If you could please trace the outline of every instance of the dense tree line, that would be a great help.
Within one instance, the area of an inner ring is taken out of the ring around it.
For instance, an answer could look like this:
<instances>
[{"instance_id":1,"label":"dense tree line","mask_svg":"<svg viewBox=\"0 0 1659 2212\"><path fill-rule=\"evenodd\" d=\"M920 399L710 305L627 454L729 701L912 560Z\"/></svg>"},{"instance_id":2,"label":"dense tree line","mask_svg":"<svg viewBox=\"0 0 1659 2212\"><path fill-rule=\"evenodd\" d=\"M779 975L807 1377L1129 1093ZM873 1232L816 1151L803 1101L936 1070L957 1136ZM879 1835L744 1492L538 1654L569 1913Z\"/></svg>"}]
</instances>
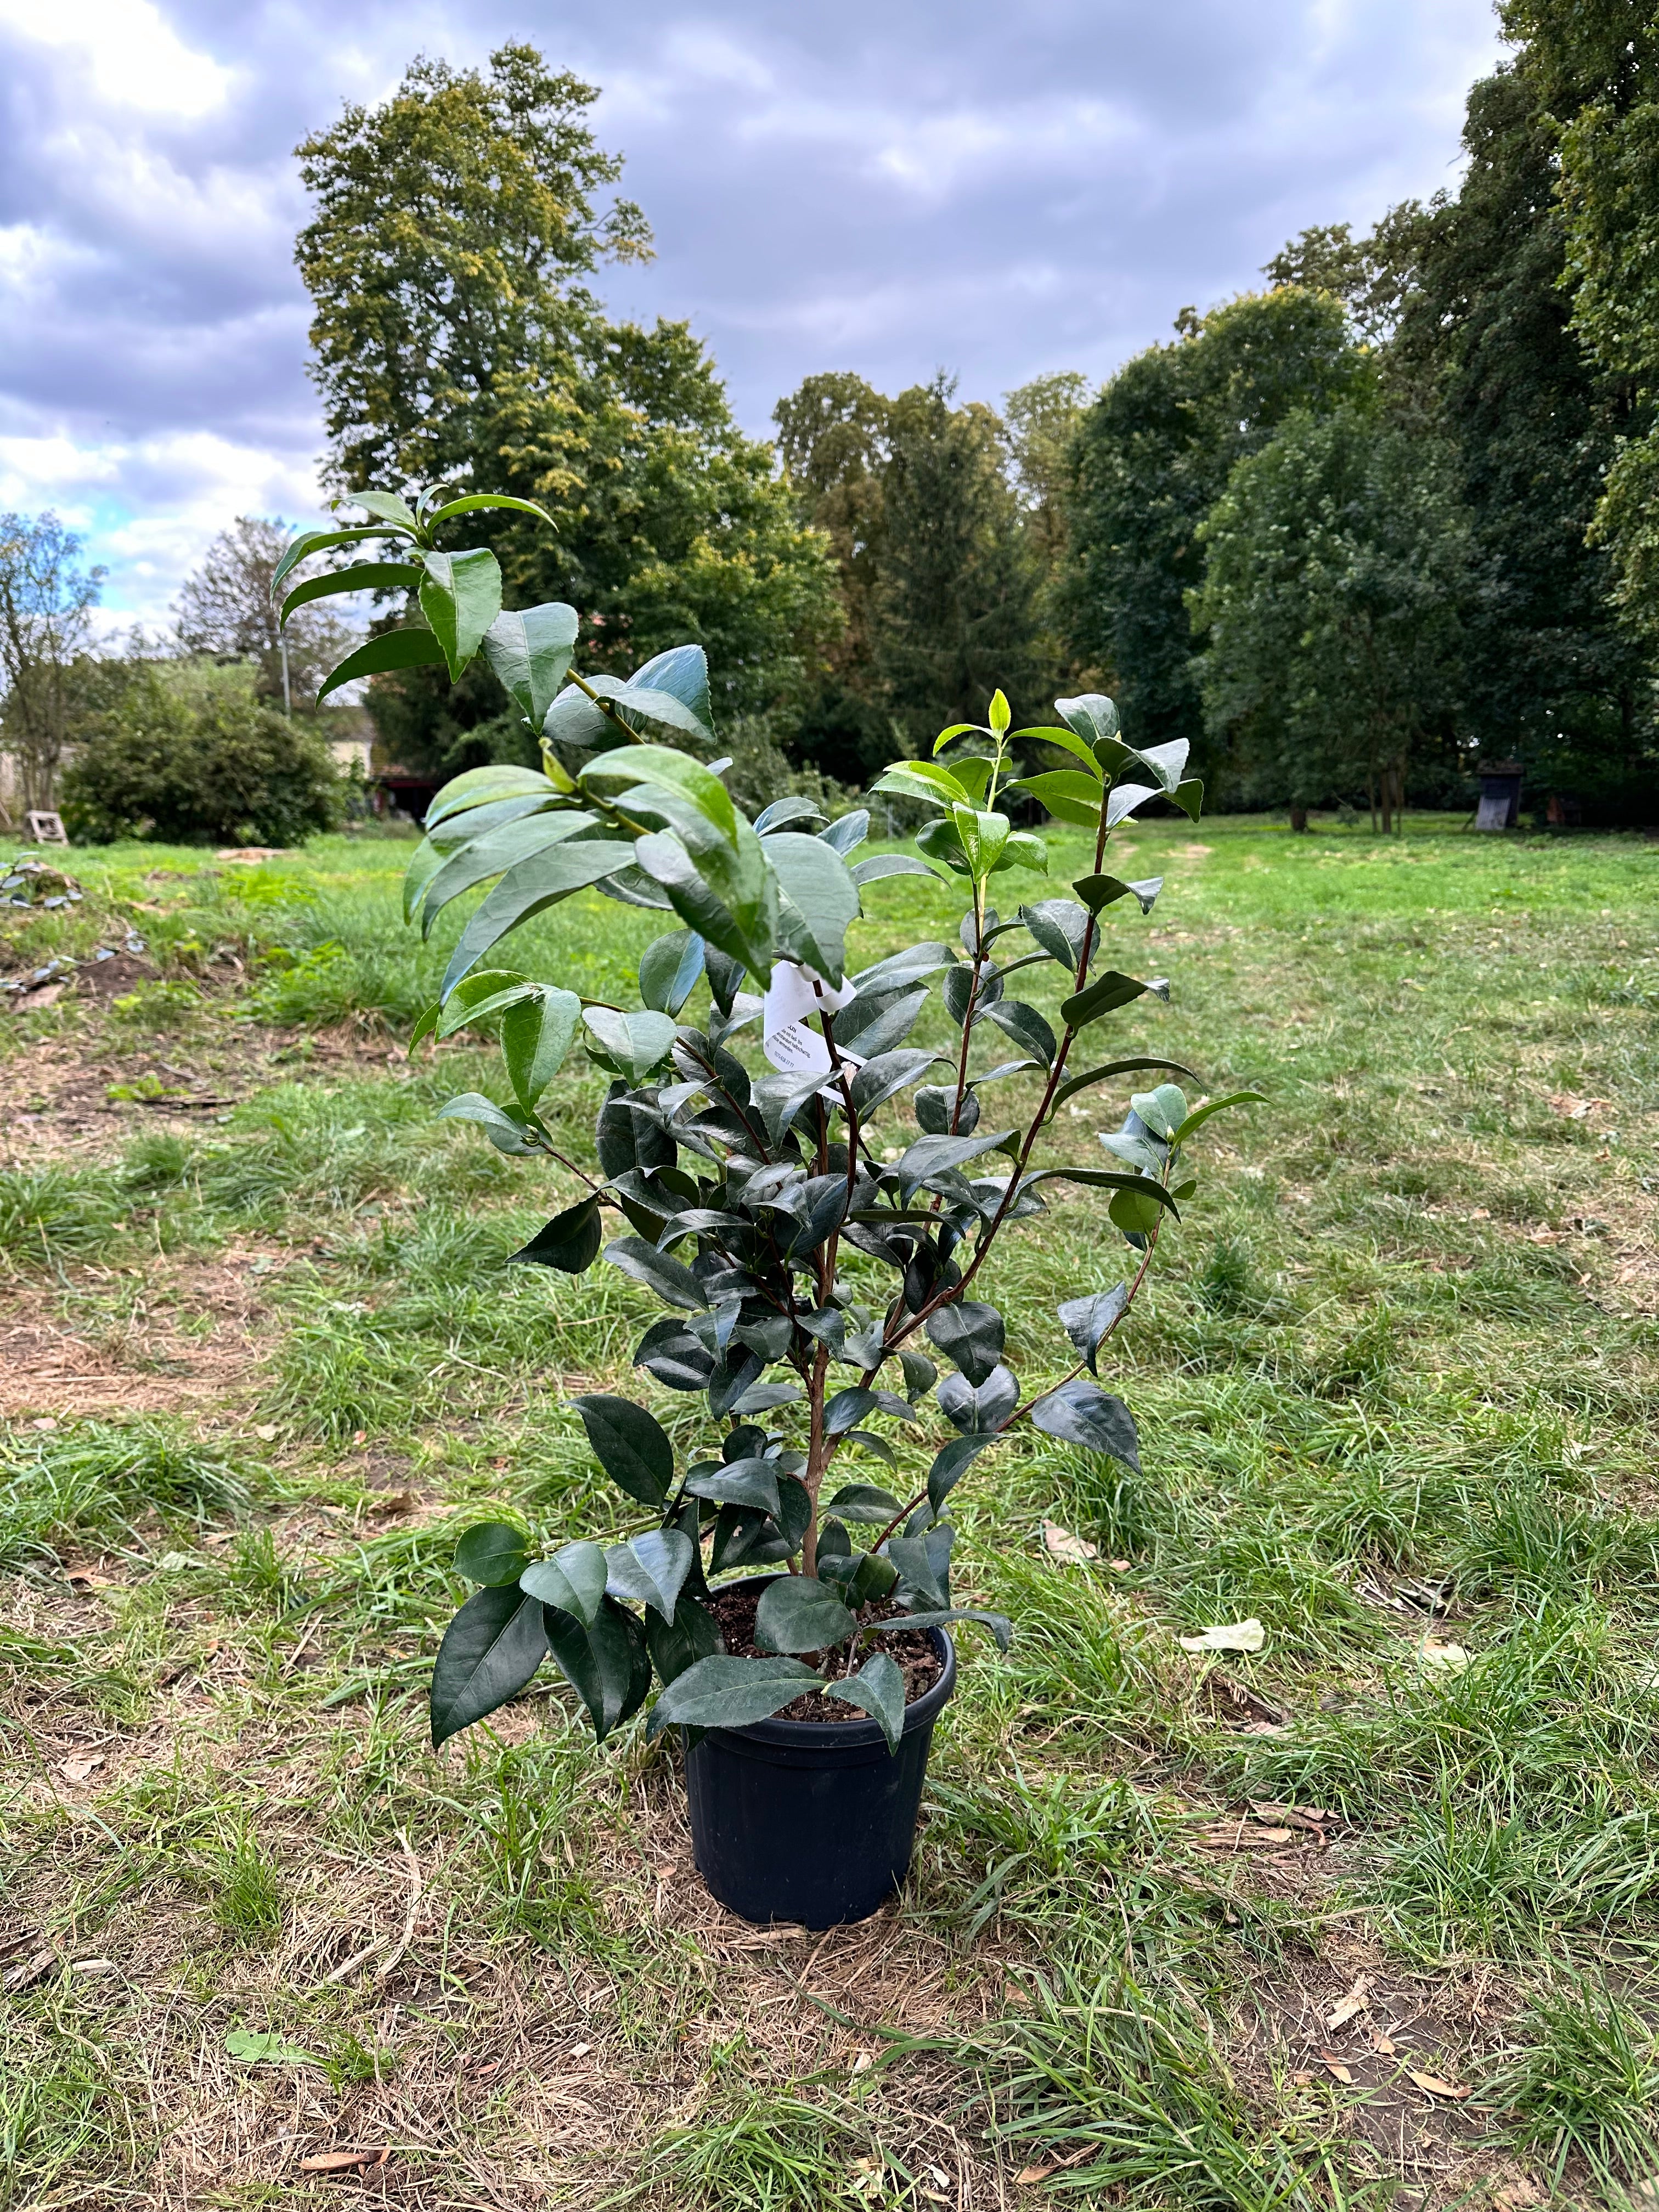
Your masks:
<instances>
[{"instance_id":1,"label":"dense tree line","mask_svg":"<svg viewBox=\"0 0 1659 2212\"><path fill-rule=\"evenodd\" d=\"M1393 209L1367 236L1340 224L1307 230L1267 264L1261 290L1176 319L1173 337L1127 362L1097 393L1070 372L1041 377L990 406L962 399L947 374L890 396L850 372L813 374L776 405L771 443L741 431L709 356L684 324L613 321L592 288L605 263L649 257L650 233L587 119L596 91L523 46L503 46L481 71L420 59L379 106L353 106L298 149L313 215L297 241L335 489L401 482L489 484L539 501L557 532L503 514L489 533L515 597L572 601L592 633L592 658L618 673L686 636L708 647L735 784L767 796L788 775L853 784L1003 686L1022 721L1042 719L1057 690L1109 690L1139 741L1184 738L1224 805L1370 804L1382 827L1412 803L1465 803L1475 760L1520 754L1532 798L1614 822L1659 816L1659 9L1613 0L1504 0L1515 58L1470 90L1459 190ZM86 642L96 581L52 518L0 518L3 731L36 804L112 696ZM281 647L264 592L283 531L242 517L183 592L173 649L248 669L256 704L306 713L342 638L336 618L308 607ZM421 668L374 680L370 702L386 751L415 769L453 770L522 747L495 681L479 661L453 690Z\"/></svg>"}]
</instances>

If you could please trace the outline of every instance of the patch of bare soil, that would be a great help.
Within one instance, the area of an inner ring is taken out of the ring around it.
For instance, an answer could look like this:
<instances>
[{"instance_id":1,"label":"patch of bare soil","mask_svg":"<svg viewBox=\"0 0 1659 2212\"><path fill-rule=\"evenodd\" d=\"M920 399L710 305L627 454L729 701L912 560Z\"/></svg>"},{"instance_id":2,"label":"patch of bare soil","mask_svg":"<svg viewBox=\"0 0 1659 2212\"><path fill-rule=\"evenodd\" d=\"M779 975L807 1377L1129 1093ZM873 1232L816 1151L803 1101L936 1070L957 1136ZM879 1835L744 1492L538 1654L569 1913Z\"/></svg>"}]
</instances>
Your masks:
<instances>
[{"instance_id":1,"label":"patch of bare soil","mask_svg":"<svg viewBox=\"0 0 1659 2212\"><path fill-rule=\"evenodd\" d=\"M383 1036L348 1026L309 1036L301 1059L292 1032L237 1024L204 1045L194 1039L143 1039L127 1043L106 1031L43 1039L0 1057L0 1167L95 1161L113 1157L133 1135L160 1131L185 1135L198 1131L264 1085L291 1078L301 1069L334 1077L370 1068L380 1073L406 1066L406 1052ZM117 1090L139 1095L112 1097Z\"/></svg>"},{"instance_id":2,"label":"patch of bare soil","mask_svg":"<svg viewBox=\"0 0 1659 2212\"><path fill-rule=\"evenodd\" d=\"M121 1294L105 1315L88 1320L84 1298L70 1299L49 1310L38 1283L20 1284L0 1293L0 1417L72 1418L76 1416L162 1413L242 1399L252 1391L260 1358L253 1339L266 1316L263 1277L286 1255L283 1248L246 1245L206 1262L157 1262L147 1270L137 1294L108 1271L88 1269L82 1276L108 1280Z\"/></svg>"}]
</instances>

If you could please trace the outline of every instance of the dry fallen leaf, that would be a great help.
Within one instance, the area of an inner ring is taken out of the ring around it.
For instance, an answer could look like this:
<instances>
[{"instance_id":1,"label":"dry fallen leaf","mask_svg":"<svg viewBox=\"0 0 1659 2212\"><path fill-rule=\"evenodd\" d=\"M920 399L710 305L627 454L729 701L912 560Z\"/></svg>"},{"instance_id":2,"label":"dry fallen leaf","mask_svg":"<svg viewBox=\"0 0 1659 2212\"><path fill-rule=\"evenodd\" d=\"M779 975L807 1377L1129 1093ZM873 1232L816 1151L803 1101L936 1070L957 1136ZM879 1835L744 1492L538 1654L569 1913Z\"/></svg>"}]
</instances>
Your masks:
<instances>
[{"instance_id":1,"label":"dry fallen leaf","mask_svg":"<svg viewBox=\"0 0 1659 2212\"><path fill-rule=\"evenodd\" d=\"M352 2152L335 2152L312 2155L298 2160L298 2170L303 2172L322 2173L346 2172L386 2163L389 2154L389 2146L377 2149Z\"/></svg>"},{"instance_id":2,"label":"dry fallen leaf","mask_svg":"<svg viewBox=\"0 0 1659 2212\"><path fill-rule=\"evenodd\" d=\"M1397 2046L1392 2039L1382 2031L1370 2027L1368 2032L1373 2049L1382 2056L1396 2056Z\"/></svg>"},{"instance_id":3,"label":"dry fallen leaf","mask_svg":"<svg viewBox=\"0 0 1659 2212\"><path fill-rule=\"evenodd\" d=\"M1323 2052L1320 2054L1322 2062L1332 2075L1345 2085L1352 2085L1353 2077L1349 2068L1332 2054Z\"/></svg>"},{"instance_id":4,"label":"dry fallen leaf","mask_svg":"<svg viewBox=\"0 0 1659 2212\"><path fill-rule=\"evenodd\" d=\"M1294 2085L1303 2087L1313 2086L1317 2077L1310 2071L1306 2069L1299 2069L1292 2073L1290 2078Z\"/></svg>"},{"instance_id":5,"label":"dry fallen leaf","mask_svg":"<svg viewBox=\"0 0 1659 2212\"><path fill-rule=\"evenodd\" d=\"M851 2070L854 2075L868 2071L872 2068L873 2061L870 2052L861 2050L857 2054Z\"/></svg>"},{"instance_id":6,"label":"dry fallen leaf","mask_svg":"<svg viewBox=\"0 0 1659 2212\"><path fill-rule=\"evenodd\" d=\"M1467 2086L1452 2083L1437 2077L1407 2068L1407 2072L1409 2079L1422 2090L1432 2095L1461 2101L1471 2096L1472 2089Z\"/></svg>"},{"instance_id":7,"label":"dry fallen leaf","mask_svg":"<svg viewBox=\"0 0 1659 2212\"><path fill-rule=\"evenodd\" d=\"M405 1490L383 1495L376 1498L369 1509L372 1516L379 1518L410 1515L417 1510L419 1500L416 1493Z\"/></svg>"},{"instance_id":8,"label":"dry fallen leaf","mask_svg":"<svg viewBox=\"0 0 1659 2212\"><path fill-rule=\"evenodd\" d=\"M1042 2164L1030 2166L1021 2170L1015 2177L1018 2185L1027 2185L1043 2180L1053 2174L1077 2166L1093 2154L1094 2145L1086 2144L1066 2157L1054 2159Z\"/></svg>"},{"instance_id":9,"label":"dry fallen leaf","mask_svg":"<svg viewBox=\"0 0 1659 2212\"><path fill-rule=\"evenodd\" d=\"M1334 2032L1367 2009L1369 2002L1368 1992L1370 1985L1368 1977L1360 1977L1346 1996L1338 2002L1324 2019L1328 2032Z\"/></svg>"},{"instance_id":10,"label":"dry fallen leaf","mask_svg":"<svg viewBox=\"0 0 1659 2212\"><path fill-rule=\"evenodd\" d=\"M29 1425L35 1431L46 1432L56 1431L59 1425L55 1417L40 1417L33 1419Z\"/></svg>"},{"instance_id":11,"label":"dry fallen leaf","mask_svg":"<svg viewBox=\"0 0 1659 2212\"><path fill-rule=\"evenodd\" d=\"M1097 1546L1074 1534L1055 1522L1045 1518L1041 1524L1044 1546L1051 1556L1071 1562L1083 1562L1095 1559L1099 1556Z\"/></svg>"},{"instance_id":12,"label":"dry fallen leaf","mask_svg":"<svg viewBox=\"0 0 1659 2212\"><path fill-rule=\"evenodd\" d=\"M1208 1627L1195 1634L1178 1638L1182 1648L1190 1653L1200 1653L1211 1650L1254 1652L1262 1650L1266 1638L1265 1628L1259 1620L1252 1618L1242 1622Z\"/></svg>"},{"instance_id":13,"label":"dry fallen leaf","mask_svg":"<svg viewBox=\"0 0 1659 2212\"><path fill-rule=\"evenodd\" d=\"M34 1952L24 1960L7 1969L0 1979L0 1988L9 1993L15 1993L31 1986L52 1970L57 1961L57 1955L50 1948L43 1948Z\"/></svg>"},{"instance_id":14,"label":"dry fallen leaf","mask_svg":"<svg viewBox=\"0 0 1659 2212\"><path fill-rule=\"evenodd\" d=\"M1524 2175L1516 2175L1492 2189L1492 2198L1496 2212L1528 2212L1528 2209L1543 2204L1546 2200L1541 2191ZM1659 2198L1659 2187L1650 2182L1638 2185L1635 2194L1652 2201Z\"/></svg>"},{"instance_id":15,"label":"dry fallen leaf","mask_svg":"<svg viewBox=\"0 0 1659 2212\"><path fill-rule=\"evenodd\" d=\"M264 1424L258 1425L252 1432L258 1439L265 1442L274 1441L278 1434L277 1425L274 1424Z\"/></svg>"},{"instance_id":16,"label":"dry fallen leaf","mask_svg":"<svg viewBox=\"0 0 1659 2212\"><path fill-rule=\"evenodd\" d=\"M1454 1672L1461 1671L1469 1664L1470 1654L1456 1643L1425 1637L1418 1647L1419 1656L1424 1665Z\"/></svg>"},{"instance_id":17,"label":"dry fallen leaf","mask_svg":"<svg viewBox=\"0 0 1659 2212\"><path fill-rule=\"evenodd\" d=\"M72 1756L61 1763L59 1771L70 1784L77 1786L85 1783L93 1773L106 1762L103 1753Z\"/></svg>"},{"instance_id":18,"label":"dry fallen leaf","mask_svg":"<svg viewBox=\"0 0 1659 2212\"><path fill-rule=\"evenodd\" d=\"M1324 1826L1338 1818L1334 1812L1322 1808L1305 1808L1282 1804L1271 1801L1251 1801L1251 1811L1258 1820L1275 1825L1284 1825L1307 1830L1322 1838Z\"/></svg>"}]
</instances>

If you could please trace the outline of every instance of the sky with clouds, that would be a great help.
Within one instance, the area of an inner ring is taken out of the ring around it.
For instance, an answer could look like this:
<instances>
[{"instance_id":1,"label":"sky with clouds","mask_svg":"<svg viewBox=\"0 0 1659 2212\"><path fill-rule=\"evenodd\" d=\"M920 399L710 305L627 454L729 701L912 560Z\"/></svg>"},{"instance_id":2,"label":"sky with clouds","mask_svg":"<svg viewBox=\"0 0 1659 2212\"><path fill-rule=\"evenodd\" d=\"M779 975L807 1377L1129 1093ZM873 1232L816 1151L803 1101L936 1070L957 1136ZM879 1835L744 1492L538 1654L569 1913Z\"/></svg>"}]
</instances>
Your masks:
<instances>
[{"instance_id":1,"label":"sky with clouds","mask_svg":"<svg viewBox=\"0 0 1659 2212\"><path fill-rule=\"evenodd\" d=\"M1077 368L1096 380L1167 331L1176 310L1245 289L1283 240L1315 222L1369 223L1393 201L1454 185L1464 91L1500 54L1490 0L613 0L602 10L560 0L476 0L466 9L386 0L0 0L0 509L53 507L86 534L91 556L107 565L106 622L157 623L206 541L237 512L313 515L320 428L306 372L307 306L290 257L306 210L291 149L348 101L383 98L418 51L471 64L505 40L527 40L604 88L595 125L656 231L655 262L605 276L614 313L687 318L714 350L744 427L764 435L774 399L813 370L854 368L890 391L947 367L966 396L989 399L1042 371Z\"/></svg>"}]
</instances>

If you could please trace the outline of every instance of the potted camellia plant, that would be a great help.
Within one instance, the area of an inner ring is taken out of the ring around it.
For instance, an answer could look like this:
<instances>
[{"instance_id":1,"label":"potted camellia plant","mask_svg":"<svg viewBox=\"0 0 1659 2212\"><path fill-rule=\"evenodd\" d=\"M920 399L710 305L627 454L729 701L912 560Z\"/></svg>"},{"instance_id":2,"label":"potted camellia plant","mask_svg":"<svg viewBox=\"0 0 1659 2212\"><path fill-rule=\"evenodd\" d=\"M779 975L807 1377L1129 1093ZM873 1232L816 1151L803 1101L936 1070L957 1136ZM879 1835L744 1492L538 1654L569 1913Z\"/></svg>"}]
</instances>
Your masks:
<instances>
[{"instance_id":1,"label":"potted camellia plant","mask_svg":"<svg viewBox=\"0 0 1659 2212\"><path fill-rule=\"evenodd\" d=\"M748 1918L830 1926L873 1911L907 1872L932 1729L956 1679L951 1626L968 1621L1007 1646L1008 1620L952 1601L950 1494L978 1460L1024 1421L1065 1444L1139 1465L1130 1410L1097 1378L1100 1352L1131 1310L1164 1231L1195 1188L1188 1146L1207 1117L1256 1093L1189 1104L1190 1070L1160 1057L1096 1057L1100 1026L1163 984L1102 964L1103 912L1150 913L1161 885L1105 872L1112 829L1156 799L1198 813L1182 743L1135 750L1105 696L1060 700L1054 726L1014 732L1000 692L981 725L945 728L929 760L896 763L873 787L934 809L911 854L856 856L870 825L863 810L828 823L804 799L782 798L750 822L722 784L715 744L703 651L684 645L622 679L575 671L578 616L562 604L505 611L495 555L435 543L462 514L524 501L363 494L367 525L300 538L278 569L372 537L396 539L398 557L341 568L289 592L283 613L327 591L410 587L424 620L377 635L335 670L322 690L378 671L442 661L453 678L481 652L538 738L543 765L469 770L438 793L406 878L405 914L426 933L454 900L484 885L414 1041L486 1024L499 1038L509 1097L459 1096L444 1107L513 1156L556 1162L586 1187L514 1258L574 1274L603 1260L645 1288L665 1309L638 1343L635 1368L695 1406L673 1430L634 1398L592 1394L573 1401L595 1458L640 1517L625 1541L572 1540L539 1559L506 1521L468 1528L455 1565L474 1588L442 1638L430 1692L434 1746L505 1704L550 1659L606 1738L648 1704L647 1735L680 1729L696 1862L714 1895ZM1030 1401L1008 1364L988 1265L1006 1231L1039 1220L1050 1183L1095 1191L1126 1256L1124 1279L1059 1304L1071 1371ZM638 968L639 1007L623 1010L501 963L501 945L524 922L585 887L664 917ZM965 902L956 942L921 941L849 975L845 936L874 885L903 873L957 884ZM1048 845L1003 811L1009 789L1093 835L1093 865L1063 895L998 914L995 880L1012 868L1047 872ZM1066 1100L1094 1085L1151 1078L1093 1162L1037 1164L1038 1143ZM538 1108L577 1044L610 1078L589 1169L562 1158ZM1063 971L1059 1027L1015 992L1019 972L1048 963ZM1066 768L1016 774L1015 742L1066 756ZM997 1111L1017 1075L1033 1109ZM949 1438L916 1450L930 1422Z\"/></svg>"}]
</instances>

